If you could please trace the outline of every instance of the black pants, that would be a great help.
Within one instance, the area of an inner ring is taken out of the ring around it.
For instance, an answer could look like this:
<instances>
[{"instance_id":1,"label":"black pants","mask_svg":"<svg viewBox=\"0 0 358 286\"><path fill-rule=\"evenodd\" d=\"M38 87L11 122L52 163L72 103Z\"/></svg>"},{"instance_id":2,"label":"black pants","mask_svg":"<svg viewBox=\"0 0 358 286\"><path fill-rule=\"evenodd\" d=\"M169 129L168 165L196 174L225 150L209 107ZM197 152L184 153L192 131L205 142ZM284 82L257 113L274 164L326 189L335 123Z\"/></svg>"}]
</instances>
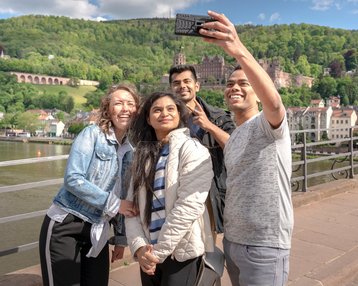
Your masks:
<instances>
[{"instance_id":1,"label":"black pants","mask_svg":"<svg viewBox=\"0 0 358 286\"><path fill-rule=\"evenodd\" d=\"M109 254L108 243L96 258L88 258L86 255L91 247L90 234L91 224L83 221L83 220L69 213L62 223L55 222L47 216L44 219L41 230L39 242L40 258L43 281L43 286L107 286L109 278Z\"/></svg>"},{"instance_id":2,"label":"black pants","mask_svg":"<svg viewBox=\"0 0 358 286\"><path fill-rule=\"evenodd\" d=\"M158 264L156 268L155 275L149 275L140 270L141 276L142 286L193 286L195 282L199 268L201 257L199 257L182 262L180 262L170 257L168 257L162 264Z\"/></svg>"}]
</instances>

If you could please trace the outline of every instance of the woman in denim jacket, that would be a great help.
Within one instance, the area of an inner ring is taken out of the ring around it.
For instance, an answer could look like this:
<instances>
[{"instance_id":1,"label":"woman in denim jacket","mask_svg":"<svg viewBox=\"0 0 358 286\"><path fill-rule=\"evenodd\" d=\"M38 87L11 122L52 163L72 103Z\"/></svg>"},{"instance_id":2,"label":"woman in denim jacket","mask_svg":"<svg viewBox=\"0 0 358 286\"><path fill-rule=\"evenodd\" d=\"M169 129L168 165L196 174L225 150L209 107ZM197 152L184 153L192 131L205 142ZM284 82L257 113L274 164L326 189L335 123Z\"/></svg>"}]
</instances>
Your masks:
<instances>
[{"instance_id":1,"label":"woman in denim jacket","mask_svg":"<svg viewBox=\"0 0 358 286\"><path fill-rule=\"evenodd\" d=\"M107 286L109 275L109 261L108 232L110 220L114 226L115 236L112 240L115 245L112 255L112 262L123 257L124 247L126 243L123 218L118 213L121 199L126 197L126 191L124 187L125 173L132 159L133 149L126 136L130 120L135 116L139 103L139 97L134 86L122 84L111 88L102 100L97 124L86 127L78 136L73 143L67 163L63 185L60 189L47 213L42 226L39 243L43 285L80 285Z\"/></svg>"}]
</instances>

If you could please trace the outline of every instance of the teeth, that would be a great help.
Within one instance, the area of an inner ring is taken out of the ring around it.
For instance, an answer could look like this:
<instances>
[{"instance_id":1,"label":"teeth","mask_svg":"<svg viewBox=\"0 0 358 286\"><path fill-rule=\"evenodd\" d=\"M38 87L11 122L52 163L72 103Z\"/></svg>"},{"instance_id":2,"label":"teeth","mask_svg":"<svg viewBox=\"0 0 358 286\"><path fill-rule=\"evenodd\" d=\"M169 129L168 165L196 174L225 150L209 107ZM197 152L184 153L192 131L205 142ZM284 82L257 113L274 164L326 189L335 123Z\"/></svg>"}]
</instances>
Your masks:
<instances>
[{"instance_id":1,"label":"teeth","mask_svg":"<svg viewBox=\"0 0 358 286\"><path fill-rule=\"evenodd\" d=\"M239 99L244 98L242 96L238 95L233 95L229 97L232 99Z\"/></svg>"}]
</instances>

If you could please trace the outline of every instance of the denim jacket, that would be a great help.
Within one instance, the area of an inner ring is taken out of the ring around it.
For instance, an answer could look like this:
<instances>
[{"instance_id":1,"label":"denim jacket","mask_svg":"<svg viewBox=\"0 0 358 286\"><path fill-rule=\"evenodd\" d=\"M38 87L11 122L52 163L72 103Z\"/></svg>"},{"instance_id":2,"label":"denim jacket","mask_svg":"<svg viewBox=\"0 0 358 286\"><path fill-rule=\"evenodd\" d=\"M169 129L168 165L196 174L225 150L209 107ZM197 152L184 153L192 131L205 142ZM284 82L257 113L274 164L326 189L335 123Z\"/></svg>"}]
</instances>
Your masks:
<instances>
[{"instance_id":1,"label":"denim jacket","mask_svg":"<svg viewBox=\"0 0 358 286\"><path fill-rule=\"evenodd\" d=\"M73 143L67 164L63 185L54 199L54 203L63 209L91 223L97 223L106 215L105 211L106 203L110 193L114 190L119 181L121 182L120 199L124 199L128 193L124 186L126 173L130 166L133 154L133 148L129 145L128 151L123 155L122 164L118 161L117 150L119 145L113 132L109 134L103 133L97 125L92 125L87 127L81 132ZM116 215L115 220L115 233L124 233L123 217ZM118 171L120 165L122 166L120 176Z\"/></svg>"}]
</instances>

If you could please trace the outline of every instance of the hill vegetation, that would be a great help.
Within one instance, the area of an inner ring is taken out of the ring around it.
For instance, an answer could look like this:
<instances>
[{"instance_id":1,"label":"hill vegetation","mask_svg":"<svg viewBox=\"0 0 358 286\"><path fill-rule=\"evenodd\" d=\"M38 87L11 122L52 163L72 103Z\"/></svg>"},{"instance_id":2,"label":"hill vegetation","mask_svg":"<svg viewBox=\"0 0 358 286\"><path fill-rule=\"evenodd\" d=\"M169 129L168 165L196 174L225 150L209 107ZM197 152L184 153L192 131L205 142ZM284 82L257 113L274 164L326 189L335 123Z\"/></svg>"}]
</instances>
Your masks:
<instances>
[{"instance_id":1,"label":"hill vegetation","mask_svg":"<svg viewBox=\"0 0 358 286\"><path fill-rule=\"evenodd\" d=\"M128 80L140 86L157 86L162 75L166 73L172 64L173 55L182 49L186 56L188 63L200 63L203 56L223 55L227 63L235 63L222 50L215 46L206 43L199 38L178 36L174 35L174 19L161 18L124 20L99 22L52 16L36 16L32 15L0 20L0 46L10 58L0 60L0 72L16 71L61 76L77 79L100 80L99 90L87 93L85 105L89 108L98 106L99 99L106 87L114 82ZM358 30L346 30L306 24L293 24L289 25L258 26L244 25L236 27L242 40L257 59L278 59L285 72L312 76L317 79L312 90L306 87L281 90L282 97L286 105L308 105L311 98L325 98L332 95L340 95L344 104L353 104L358 102L358 88L357 77L343 77L345 71L357 69L358 57ZM0 111L11 112L37 105L32 101L24 101L16 107L8 100L11 96L20 99L18 95L10 94L19 89L0 88ZM210 91L202 91L202 95L215 105L222 105L222 99L218 92ZM327 67L331 68L331 76L323 77L323 69ZM33 98L40 97L38 93L32 91ZM7 98L6 105L1 97ZM73 106L68 102L67 109Z\"/></svg>"},{"instance_id":2,"label":"hill vegetation","mask_svg":"<svg viewBox=\"0 0 358 286\"><path fill-rule=\"evenodd\" d=\"M199 63L204 55L223 55L227 62L233 62L231 58L226 56L221 49L204 42L199 38L185 37L174 35L174 19L143 19L97 22L51 16L24 16L0 20L0 45L4 47L6 54L10 56L10 60L0 62L0 71L20 71L86 79L92 80L109 81L125 79L139 83L156 83L160 78L170 67L174 53L183 48L189 63ZM256 26L249 25L237 26L237 30L242 40L248 47L257 59L264 58L279 58L285 71L295 74L299 73L310 76L320 76L323 67L327 67L335 61L339 62L341 70L350 70L357 64L358 30L345 30L305 24L292 24L290 25ZM49 54L54 57L49 61Z\"/></svg>"}]
</instances>

